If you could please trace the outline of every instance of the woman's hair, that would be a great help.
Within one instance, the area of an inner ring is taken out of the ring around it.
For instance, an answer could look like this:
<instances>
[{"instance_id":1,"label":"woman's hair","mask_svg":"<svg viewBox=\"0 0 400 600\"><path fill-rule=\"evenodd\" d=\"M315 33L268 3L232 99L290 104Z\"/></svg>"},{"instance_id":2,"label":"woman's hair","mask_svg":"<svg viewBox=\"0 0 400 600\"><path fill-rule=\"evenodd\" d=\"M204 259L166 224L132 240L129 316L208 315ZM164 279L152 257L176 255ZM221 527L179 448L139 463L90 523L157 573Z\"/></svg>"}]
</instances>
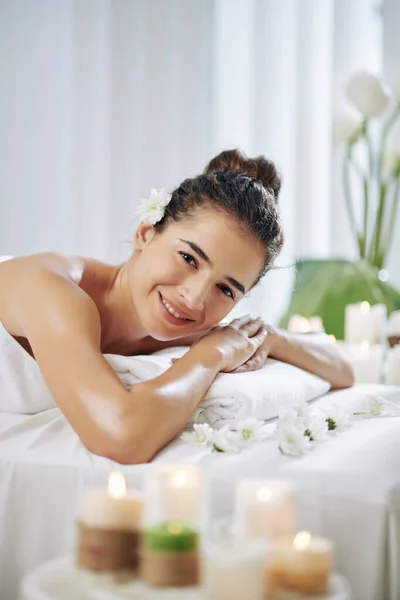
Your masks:
<instances>
[{"instance_id":1,"label":"woman's hair","mask_svg":"<svg viewBox=\"0 0 400 600\"><path fill-rule=\"evenodd\" d=\"M253 234L265 250L265 263L257 281L270 269L283 244L284 237L279 213L278 198L281 186L281 179L273 163L262 156L253 159L249 158L239 150L228 150L222 152L210 161L202 175L185 180L172 194L172 198L166 209L163 219L155 225L156 231L161 231L171 219L177 221L192 212L196 207L209 206L228 213L247 232Z\"/></svg>"}]
</instances>

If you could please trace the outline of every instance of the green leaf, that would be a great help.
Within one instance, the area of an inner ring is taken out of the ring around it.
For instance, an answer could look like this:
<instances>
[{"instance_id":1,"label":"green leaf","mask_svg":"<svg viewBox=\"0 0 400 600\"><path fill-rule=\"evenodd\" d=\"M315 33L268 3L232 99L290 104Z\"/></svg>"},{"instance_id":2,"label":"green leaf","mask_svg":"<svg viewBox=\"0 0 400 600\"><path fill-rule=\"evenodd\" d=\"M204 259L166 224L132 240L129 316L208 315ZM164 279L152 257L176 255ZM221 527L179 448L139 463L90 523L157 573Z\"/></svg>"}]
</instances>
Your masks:
<instances>
[{"instance_id":1,"label":"green leaf","mask_svg":"<svg viewBox=\"0 0 400 600\"><path fill-rule=\"evenodd\" d=\"M283 328L287 328L291 315L299 314L305 317L321 316L326 332L334 335L338 339L344 339L344 317L346 304L368 301L372 305L380 303L386 304L388 315L395 310L400 310L400 291L394 288L390 283L380 281L377 269L365 262L353 262L342 259L323 260L313 259L306 259L296 262L296 275L294 289L288 310L282 318L279 325Z\"/></svg>"}]
</instances>

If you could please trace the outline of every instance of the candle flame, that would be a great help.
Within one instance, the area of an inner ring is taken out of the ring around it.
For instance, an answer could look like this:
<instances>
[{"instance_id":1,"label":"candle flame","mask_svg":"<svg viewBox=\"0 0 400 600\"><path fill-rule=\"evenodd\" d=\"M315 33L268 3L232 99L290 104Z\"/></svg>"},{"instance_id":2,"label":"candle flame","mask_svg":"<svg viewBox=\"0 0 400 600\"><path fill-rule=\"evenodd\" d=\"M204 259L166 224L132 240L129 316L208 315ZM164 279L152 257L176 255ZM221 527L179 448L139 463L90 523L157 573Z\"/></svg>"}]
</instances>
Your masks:
<instances>
[{"instance_id":1,"label":"candle flame","mask_svg":"<svg viewBox=\"0 0 400 600\"><path fill-rule=\"evenodd\" d=\"M365 301L362 301L360 305L361 312L365 313L369 312L370 308L370 306L369 302Z\"/></svg>"},{"instance_id":2,"label":"candle flame","mask_svg":"<svg viewBox=\"0 0 400 600\"><path fill-rule=\"evenodd\" d=\"M178 472L173 475L171 479L172 486L173 485L177 487L182 487L187 483L188 479L187 475L186 473L182 471Z\"/></svg>"},{"instance_id":3,"label":"candle flame","mask_svg":"<svg viewBox=\"0 0 400 600\"><path fill-rule=\"evenodd\" d=\"M309 532L305 531L300 531L295 537L293 543L293 547L298 550L303 550L307 548L310 544L311 540L311 535Z\"/></svg>"},{"instance_id":4,"label":"candle flame","mask_svg":"<svg viewBox=\"0 0 400 600\"><path fill-rule=\"evenodd\" d=\"M270 489L267 487L263 487L257 492L256 497L258 501L264 502L268 501L272 497L272 493Z\"/></svg>"},{"instance_id":5,"label":"candle flame","mask_svg":"<svg viewBox=\"0 0 400 600\"><path fill-rule=\"evenodd\" d=\"M123 498L126 494L126 485L124 475L120 472L115 471L110 474L108 482L108 490L111 497L116 498Z\"/></svg>"},{"instance_id":6,"label":"candle flame","mask_svg":"<svg viewBox=\"0 0 400 600\"><path fill-rule=\"evenodd\" d=\"M329 334L329 336L335 343L336 339L336 338L334 334Z\"/></svg>"},{"instance_id":7,"label":"candle flame","mask_svg":"<svg viewBox=\"0 0 400 600\"><path fill-rule=\"evenodd\" d=\"M177 522L170 522L171 523L168 523L166 529L167 527L168 532L172 534L179 534L183 531L183 527L181 523Z\"/></svg>"},{"instance_id":8,"label":"candle flame","mask_svg":"<svg viewBox=\"0 0 400 600\"><path fill-rule=\"evenodd\" d=\"M310 332L310 323L308 319L304 317L302 317L299 323L299 331L303 333L307 333Z\"/></svg>"},{"instance_id":9,"label":"candle flame","mask_svg":"<svg viewBox=\"0 0 400 600\"><path fill-rule=\"evenodd\" d=\"M363 342L362 340L360 347L361 347L361 351L365 353L368 352L370 345L368 341L364 340Z\"/></svg>"}]
</instances>

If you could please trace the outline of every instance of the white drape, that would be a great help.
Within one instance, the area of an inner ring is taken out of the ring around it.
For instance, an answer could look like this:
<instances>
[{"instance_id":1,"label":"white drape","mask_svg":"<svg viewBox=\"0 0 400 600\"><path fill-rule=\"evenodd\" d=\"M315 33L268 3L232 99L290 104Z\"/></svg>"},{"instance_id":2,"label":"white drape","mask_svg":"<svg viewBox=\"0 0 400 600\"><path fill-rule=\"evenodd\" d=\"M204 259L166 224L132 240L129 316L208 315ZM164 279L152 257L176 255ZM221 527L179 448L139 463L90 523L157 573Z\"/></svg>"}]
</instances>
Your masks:
<instances>
[{"instance_id":1,"label":"white drape","mask_svg":"<svg viewBox=\"0 0 400 600\"><path fill-rule=\"evenodd\" d=\"M151 187L172 187L186 177L200 172L212 155L227 147L242 147L249 155L262 153L275 160L285 177L281 200L287 242L279 264L291 266L297 256L355 255L341 193L337 151L333 149L331 131L343 77L360 66L380 72L382 65L381 21L375 0L135 0L0 0L0 253L17 255L50 249L85 254L112 261L124 259L131 250L135 202L146 195ZM274 322L282 312L291 292L294 268L272 271L244 305ZM400 280L400 266L394 265L391 273Z\"/></svg>"}]
</instances>

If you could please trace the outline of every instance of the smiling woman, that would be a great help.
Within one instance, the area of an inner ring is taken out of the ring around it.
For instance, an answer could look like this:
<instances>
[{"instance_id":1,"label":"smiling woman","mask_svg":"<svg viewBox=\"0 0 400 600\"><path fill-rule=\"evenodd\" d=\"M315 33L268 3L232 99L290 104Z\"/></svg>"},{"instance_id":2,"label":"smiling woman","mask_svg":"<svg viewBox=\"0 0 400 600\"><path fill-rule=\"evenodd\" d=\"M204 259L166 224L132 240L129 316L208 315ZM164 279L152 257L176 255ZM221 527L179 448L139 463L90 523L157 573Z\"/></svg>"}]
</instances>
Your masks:
<instances>
[{"instance_id":1,"label":"smiling woman","mask_svg":"<svg viewBox=\"0 0 400 600\"><path fill-rule=\"evenodd\" d=\"M353 382L352 371L328 338L291 337L266 325L259 319L243 317L224 327L217 325L271 267L284 242L278 207L280 180L273 164L263 157L249 159L237 150L223 152L212 160L202 175L185 181L156 205L150 220L144 216L134 236L134 253L124 264L113 266L88 258L47 253L13 259L0 264L0 320L5 328L36 360L49 390L82 440L91 451L124 463L147 462L183 428L218 373L254 370L263 365L268 355L293 364L327 379L334 388L349 385ZM192 345L191 349L159 377L133 386L127 391L102 355L106 353L129 355L149 353L165 346Z\"/></svg>"}]
</instances>

